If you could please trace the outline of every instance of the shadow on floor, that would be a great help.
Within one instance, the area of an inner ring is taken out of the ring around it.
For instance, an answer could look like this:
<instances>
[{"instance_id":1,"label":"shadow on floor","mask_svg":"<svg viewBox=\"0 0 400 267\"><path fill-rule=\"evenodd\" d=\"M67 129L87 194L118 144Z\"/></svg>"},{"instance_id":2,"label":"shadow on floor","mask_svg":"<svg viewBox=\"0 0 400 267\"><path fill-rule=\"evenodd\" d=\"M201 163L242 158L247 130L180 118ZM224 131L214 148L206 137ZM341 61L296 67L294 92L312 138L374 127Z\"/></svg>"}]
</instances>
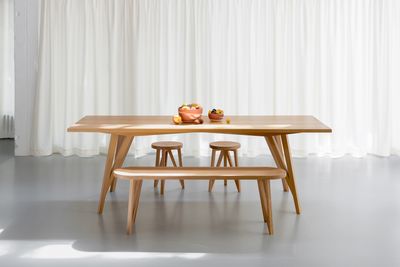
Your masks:
<instances>
[{"instance_id":1,"label":"shadow on floor","mask_svg":"<svg viewBox=\"0 0 400 267\"><path fill-rule=\"evenodd\" d=\"M129 236L125 234L127 206L126 201L118 201L112 200L108 202L103 215L96 214L97 202L90 201L71 201L35 202L27 204L20 208L13 221L0 236L0 240L42 241L47 240L73 240L73 249L89 252L127 252L138 251L142 252L217 253L246 253L265 252L272 246L279 246L279 242L269 242L275 239L276 235L271 236L266 233L267 229L262 220L261 209L258 202L251 202L235 200L223 201L215 200L211 196L209 201L162 201L148 202L142 201L133 234ZM292 235L296 235L296 225L299 217L289 212L277 214L274 219L278 222L292 218ZM280 225L276 223L275 227L280 237L279 231Z\"/></svg>"}]
</instances>

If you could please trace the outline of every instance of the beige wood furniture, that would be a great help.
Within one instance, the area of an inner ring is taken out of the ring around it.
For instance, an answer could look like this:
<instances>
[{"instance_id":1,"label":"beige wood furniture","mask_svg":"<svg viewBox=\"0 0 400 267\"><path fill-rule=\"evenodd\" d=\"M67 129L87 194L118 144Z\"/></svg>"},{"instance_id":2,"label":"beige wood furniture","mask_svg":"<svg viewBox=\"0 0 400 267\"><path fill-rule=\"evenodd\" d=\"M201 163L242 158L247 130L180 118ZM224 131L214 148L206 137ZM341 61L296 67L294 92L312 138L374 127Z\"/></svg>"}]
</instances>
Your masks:
<instances>
[{"instance_id":1,"label":"beige wood furniture","mask_svg":"<svg viewBox=\"0 0 400 267\"><path fill-rule=\"evenodd\" d=\"M264 167L216 168L199 167L195 168L191 167L186 167L174 169L172 168L161 168L132 167L117 169L113 171L114 176L118 178L130 180L130 189L128 205L127 226L127 233L131 234L132 230L132 226L135 222L138 209L141 188L143 180L157 178L162 180L179 179L183 177L190 180L208 180L211 176L214 179L233 179L233 177L245 180L257 180L264 222L267 223L269 234L273 234L273 227L271 201L270 182L271 179L280 179L286 177L286 171L279 168Z\"/></svg>"},{"instance_id":2,"label":"beige wood furniture","mask_svg":"<svg viewBox=\"0 0 400 267\"><path fill-rule=\"evenodd\" d=\"M236 142L226 141L217 141L219 142L214 142L210 143L210 147L212 150L211 163L211 167L221 167L222 162L223 160L224 167L228 167L228 165L233 168L233 165L232 160L230 156L230 152L233 152L234 158L235 167L239 167L238 162L237 151L240 147L240 143ZM209 187L208 191L211 193L214 185L215 179L210 179L209 183ZM241 190L240 183L240 179L234 179L238 192L242 191ZM217 163L215 165L215 161L217 152L220 152ZM224 182L224 186L227 186L227 179L225 179Z\"/></svg>"},{"instance_id":3,"label":"beige wood furniture","mask_svg":"<svg viewBox=\"0 0 400 267\"><path fill-rule=\"evenodd\" d=\"M173 150L177 150L178 156L179 167L183 167L182 156L181 150L183 146L184 145L180 142L170 141L164 141L160 142L156 142L151 145L153 149L156 149L156 159L155 166L158 167L167 167L168 161L168 157L169 157L174 167L178 167L173 154L172 152ZM162 196L164 193L165 183L165 179L161 179L161 187L160 192ZM179 179L182 189L185 187L183 179ZM154 182L154 187L157 188L159 179L155 179Z\"/></svg>"},{"instance_id":4,"label":"beige wood furniture","mask_svg":"<svg viewBox=\"0 0 400 267\"><path fill-rule=\"evenodd\" d=\"M99 199L98 212L101 214L104 208L105 199L113 181L112 171L121 167L134 137L141 136L167 134L194 133L196 132L247 135L264 137L278 167L285 170L287 174L285 179L288 185L293 198L297 215L301 212L296 185L288 137L289 134L304 133L329 133L333 131L313 116L230 116L230 124L222 123L214 123L205 118L204 123L199 125L186 124L178 125L174 125L171 120L171 116L86 116L67 129L70 132L93 132L110 134L111 135L107 159L105 165L102 187Z\"/></svg>"}]
</instances>

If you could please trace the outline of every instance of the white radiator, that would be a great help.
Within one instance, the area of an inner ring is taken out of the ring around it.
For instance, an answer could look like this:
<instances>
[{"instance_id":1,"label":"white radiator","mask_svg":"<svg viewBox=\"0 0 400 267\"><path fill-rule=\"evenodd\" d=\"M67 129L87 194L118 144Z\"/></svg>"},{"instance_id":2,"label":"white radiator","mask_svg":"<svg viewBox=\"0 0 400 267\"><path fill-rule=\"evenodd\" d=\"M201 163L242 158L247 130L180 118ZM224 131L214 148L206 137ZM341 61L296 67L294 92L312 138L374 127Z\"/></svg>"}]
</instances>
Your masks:
<instances>
[{"instance_id":1,"label":"white radiator","mask_svg":"<svg viewBox=\"0 0 400 267\"><path fill-rule=\"evenodd\" d=\"M0 125L0 138L13 138L14 136L14 117L11 115L3 115L0 119L1 124Z\"/></svg>"}]
</instances>

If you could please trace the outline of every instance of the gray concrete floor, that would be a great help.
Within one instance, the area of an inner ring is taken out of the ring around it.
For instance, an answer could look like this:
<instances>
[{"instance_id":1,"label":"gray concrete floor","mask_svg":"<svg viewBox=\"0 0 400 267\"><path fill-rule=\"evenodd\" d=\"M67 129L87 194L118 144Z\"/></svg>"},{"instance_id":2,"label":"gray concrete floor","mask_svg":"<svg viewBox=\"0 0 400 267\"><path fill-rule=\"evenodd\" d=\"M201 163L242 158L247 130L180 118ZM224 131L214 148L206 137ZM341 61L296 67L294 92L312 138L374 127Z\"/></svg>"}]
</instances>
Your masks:
<instances>
[{"instance_id":1,"label":"gray concrete floor","mask_svg":"<svg viewBox=\"0 0 400 267\"><path fill-rule=\"evenodd\" d=\"M303 214L295 215L291 194L282 192L280 181L273 182L272 188L275 234L271 236L265 234L257 188L254 182L242 182L243 193L236 193L233 181L225 189L221 182L217 182L214 193L207 193L207 182L187 182L185 191L180 190L178 181L166 182L166 193L164 197L154 190L150 182L144 183L137 221L132 237L125 235L128 187L126 182L120 181L116 192L109 195L103 216L96 214L97 203L105 157L101 156L91 158L65 157L57 155L49 157L13 157L13 141L3 139L0 143L0 266L109 266L117 261L119 266L222 266L400 266L400 157L379 158L370 156L361 160L348 157L337 159L321 158L295 159L294 162ZM254 159L241 158L242 165L272 164L271 157L259 157ZM153 165L154 157L149 156L140 159L128 158L128 165ZM184 158L185 165L208 165L209 158Z\"/></svg>"}]
</instances>

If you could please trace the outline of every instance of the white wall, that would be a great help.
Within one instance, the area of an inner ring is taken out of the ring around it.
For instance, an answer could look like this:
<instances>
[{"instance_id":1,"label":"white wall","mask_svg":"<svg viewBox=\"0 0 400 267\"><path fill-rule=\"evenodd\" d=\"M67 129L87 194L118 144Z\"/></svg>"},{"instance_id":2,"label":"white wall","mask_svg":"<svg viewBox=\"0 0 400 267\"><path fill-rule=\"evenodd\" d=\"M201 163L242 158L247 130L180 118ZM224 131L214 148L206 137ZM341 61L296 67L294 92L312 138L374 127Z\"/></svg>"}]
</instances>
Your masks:
<instances>
[{"instance_id":1,"label":"white wall","mask_svg":"<svg viewBox=\"0 0 400 267\"><path fill-rule=\"evenodd\" d=\"M38 28L39 0L15 0L15 4L14 8L15 18L14 22L15 26L15 100L15 144L16 142L15 153L17 156L30 155L30 141L32 121L33 106L35 94L38 60Z\"/></svg>"}]
</instances>

